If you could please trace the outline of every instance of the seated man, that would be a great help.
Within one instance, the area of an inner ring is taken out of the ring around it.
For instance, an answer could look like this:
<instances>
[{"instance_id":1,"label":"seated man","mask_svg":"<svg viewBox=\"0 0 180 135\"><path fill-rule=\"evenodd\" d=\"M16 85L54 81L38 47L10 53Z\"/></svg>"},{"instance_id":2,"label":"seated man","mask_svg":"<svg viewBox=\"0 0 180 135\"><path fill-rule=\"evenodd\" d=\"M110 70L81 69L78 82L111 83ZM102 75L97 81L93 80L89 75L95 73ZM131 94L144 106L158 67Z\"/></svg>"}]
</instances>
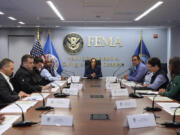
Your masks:
<instances>
[{"instance_id":1,"label":"seated man","mask_svg":"<svg viewBox=\"0 0 180 135\"><path fill-rule=\"evenodd\" d=\"M135 65L135 69L133 71L132 68L129 75L125 74L127 75L124 75L124 79L128 80L129 81L134 81L140 83L142 83L144 79L144 77L147 72L147 68L145 64L141 63L140 57L138 55L134 55L133 57L132 55L132 62L134 67Z\"/></svg>"},{"instance_id":2,"label":"seated man","mask_svg":"<svg viewBox=\"0 0 180 135\"><path fill-rule=\"evenodd\" d=\"M29 95L25 93L21 91L20 91L18 95L14 90L14 88L9 79L10 79L10 77L13 73L14 68L14 64L12 60L6 58L4 59L0 62L0 108L1 108L17 100L22 97L28 96Z\"/></svg>"},{"instance_id":3,"label":"seated man","mask_svg":"<svg viewBox=\"0 0 180 135\"><path fill-rule=\"evenodd\" d=\"M56 72L58 71L55 71L52 65L52 59L48 57L47 57L45 61L45 64L42 70L41 71L40 76L41 74L41 77L45 78L46 81L51 81L49 82L56 81L64 80L63 76L61 79L61 76Z\"/></svg>"},{"instance_id":4,"label":"seated man","mask_svg":"<svg viewBox=\"0 0 180 135\"><path fill-rule=\"evenodd\" d=\"M23 56L21 60L21 65L17 72L16 73L14 77L13 79L12 77L13 86L14 86L16 91L19 92L19 91L23 91L29 94L35 92L41 92L41 90L50 90L51 88L51 86L49 85L44 86L40 86L39 82L35 75L33 73L34 60L32 56L28 54L27 54Z\"/></svg>"},{"instance_id":5,"label":"seated man","mask_svg":"<svg viewBox=\"0 0 180 135\"><path fill-rule=\"evenodd\" d=\"M42 68L43 70L44 64L44 63L42 59L38 57L35 57L34 60L34 65L33 70L34 74L36 77L40 85L46 85L50 83L50 81L45 79L45 78L40 75Z\"/></svg>"},{"instance_id":6,"label":"seated man","mask_svg":"<svg viewBox=\"0 0 180 135\"><path fill-rule=\"evenodd\" d=\"M151 58L150 58L147 63L148 68L149 66L148 70L151 72L153 72L153 76L151 78L150 84L145 84L143 85L154 90L159 90L161 88L166 88L167 85L169 80L166 74L161 68L161 63L159 59L155 57Z\"/></svg>"},{"instance_id":7,"label":"seated man","mask_svg":"<svg viewBox=\"0 0 180 135\"><path fill-rule=\"evenodd\" d=\"M102 77L101 67L100 69L100 67L96 65L96 60L97 59L93 58L90 60L90 64L85 70L84 76L90 79L99 79L97 78Z\"/></svg>"}]
</instances>

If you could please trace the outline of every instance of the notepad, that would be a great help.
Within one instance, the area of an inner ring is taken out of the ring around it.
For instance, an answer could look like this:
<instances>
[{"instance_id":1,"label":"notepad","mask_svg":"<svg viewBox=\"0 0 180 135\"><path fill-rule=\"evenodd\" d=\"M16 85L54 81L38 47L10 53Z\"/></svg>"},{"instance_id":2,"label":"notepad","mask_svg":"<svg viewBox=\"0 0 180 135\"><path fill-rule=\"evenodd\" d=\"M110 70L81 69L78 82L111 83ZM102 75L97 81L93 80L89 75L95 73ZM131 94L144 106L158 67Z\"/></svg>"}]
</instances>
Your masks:
<instances>
[{"instance_id":1,"label":"notepad","mask_svg":"<svg viewBox=\"0 0 180 135\"><path fill-rule=\"evenodd\" d=\"M13 123L18 119L20 118L20 115L5 115L5 121L1 124L0 125L0 135L2 134L12 126L12 122Z\"/></svg>"},{"instance_id":2,"label":"notepad","mask_svg":"<svg viewBox=\"0 0 180 135\"><path fill-rule=\"evenodd\" d=\"M38 93L34 93L30 95L30 96L23 99L24 101L33 100L38 101L42 101L43 99L44 98L45 98L51 94L47 93L40 93L44 96L43 97Z\"/></svg>"},{"instance_id":3,"label":"notepad","mask_svg":"<svg viewBox=\"0 0 180 135\"><path fill-rule=\"evenodd\" d=\"M164 110L170 114L170 115L174 115L174 112L176 108L180 106L180 104L178 103L171 103L165 102L167 103L158 103L156 104L160 105L163 109ZM178 110L177 108L176 115L180 115L180 107Z\"/></svg>"},{"instance_id":4,"label":"notepad","mask_svg":"<svg viewBox=\"0 0 180 135\"><path fill-rule=\"evenodd\" d=\"M173 100L167 97L159 96L157 96L156 98L155 96L155 101L158 101L169 102L173 101ZM147 97L153 101L153 99L154 97Z\"/></svg>"},{"instance_id":5,"label":"notepad","mask_svg":"<svg viewBox=\"0 0 180 135\"><path fill-rule=\"evenodd\" d=\"M2 113L21 113L22 112L20 108L16 105L17 103L20 107L21 105L21 107L23 110L23 112L27 112L28 108L29 109L37 103L39 101L16 101L16 102L4 108L0 111Z\"/></svg>"},{"instance_id":6,"label":"notepad","mask_svg":"<svg viewBox=\"0 0 180 135\"><path fill-rule=\"evenodd\" d=\"M138 93L142 95L158 95L158 92L157 91L145 90L136 90L136 93Z\"/></svg>"}]
</instances>

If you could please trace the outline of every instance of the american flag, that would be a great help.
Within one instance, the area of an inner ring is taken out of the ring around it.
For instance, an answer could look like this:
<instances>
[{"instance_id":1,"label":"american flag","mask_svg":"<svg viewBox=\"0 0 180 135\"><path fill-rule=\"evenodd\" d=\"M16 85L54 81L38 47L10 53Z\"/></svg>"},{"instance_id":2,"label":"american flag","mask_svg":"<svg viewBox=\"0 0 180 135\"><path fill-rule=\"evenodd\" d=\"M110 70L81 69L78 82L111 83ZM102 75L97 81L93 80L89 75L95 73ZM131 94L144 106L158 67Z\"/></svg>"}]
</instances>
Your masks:
<instances>
[{"instance_id":1,"label":"american flag","mask_svg":"<svg viewBox=\"0 0 180 135\"><path fill-rule=\"evenodd\" d=\"M30 50L30 55L34 57L37 56L39 57L44 55L44 52L42 48L39 40L37 39L36 39L33 45L33 47L31 51Z\"/></svg>"}]
</instances>

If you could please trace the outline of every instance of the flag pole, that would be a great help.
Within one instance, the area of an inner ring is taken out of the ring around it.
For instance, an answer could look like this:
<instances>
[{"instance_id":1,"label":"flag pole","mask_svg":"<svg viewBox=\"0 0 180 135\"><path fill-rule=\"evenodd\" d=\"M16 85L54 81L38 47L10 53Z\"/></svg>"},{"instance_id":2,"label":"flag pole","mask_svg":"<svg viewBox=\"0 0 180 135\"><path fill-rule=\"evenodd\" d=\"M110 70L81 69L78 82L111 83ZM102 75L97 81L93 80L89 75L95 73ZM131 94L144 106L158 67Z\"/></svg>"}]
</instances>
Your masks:
<instances>
[{"instance_id":1,"label":"flag pole","mask_svg":"<svg viewBox=\"0 0 180 135\"><path fill-rule=\"evenodd\" d=\"M50 37L51 32L49 28L48 30L48 34Z\"/></svg>"},{"instance_id":2,"label":"flag pole","mask_svg":"<svg viewBox=\"0 0 180 135\"><path fill-rule=\"evenodd\" d=\"M40 33L39 35L40 30L41 29L37 28L37 39L39 42L40 38Z\"/></svg>"},{"instance_id":3,"label":"flag pole","mask_svg":"<svg viewBox=\"0 0 180 135\"><path fill-rule=\"evenodd\" d=\"M141 29L141 40L140 38L141 44L141 63L142 61L142 33L143 31Z\"/></svg>"}]
</instances>

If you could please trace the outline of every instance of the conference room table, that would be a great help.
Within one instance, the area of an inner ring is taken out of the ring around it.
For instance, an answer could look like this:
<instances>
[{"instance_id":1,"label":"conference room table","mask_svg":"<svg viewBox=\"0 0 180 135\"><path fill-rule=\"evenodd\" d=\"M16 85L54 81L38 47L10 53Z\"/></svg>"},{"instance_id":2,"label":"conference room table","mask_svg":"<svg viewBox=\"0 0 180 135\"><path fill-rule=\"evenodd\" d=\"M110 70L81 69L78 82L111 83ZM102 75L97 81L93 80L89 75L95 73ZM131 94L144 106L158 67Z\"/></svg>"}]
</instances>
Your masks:
<instances>
[{"instance_id":1,"label":"conference room table","mask_svg":"<svg viewBox=\"0 0 180 135\"><path fill-rule=\"evenodd\" d=\"M71 108L67 109L56 108L51 111L36 111L35 108L41 105L43 101L40 101L33 107L28 110L25 114L25 119L37 122L41 122L41 114L49 113L54 114L73 115L74 123L72 127L54 126L43 126L39 124L29 127L21 127L15 128L11 127L2 135L176 135L177 128L167 128L160 126L162 125L157 124L157 126L153 127L149 127L133 129L124 126L125 121L127 115L136 114L140 114L145 113L144 108L152 105L152 101L146 97L138 99L136 99L137 106L136 108L120 109L115 109L115 101L120 100L129 99L131 98L127 96L119 97L111 97L110 92L105 89L105 80L103 79L96 80L82 79L81 83L83 83L83 88L81 92L80 90L79 96L72 96L68 97L71 102ZM172 116L163 110L154 114L160 117L156 119L157 123L161 123L167 121L172 121ZM110 120L90 120L90 114L109 114ZM90 95L104 95L104 98L91 98ZM132 92L132 90L129 86L127 91ZM180 121L180 117L177 117L177 121ZM51 93L49 97L54 97Z\"/></svg>"}]
</instances>

